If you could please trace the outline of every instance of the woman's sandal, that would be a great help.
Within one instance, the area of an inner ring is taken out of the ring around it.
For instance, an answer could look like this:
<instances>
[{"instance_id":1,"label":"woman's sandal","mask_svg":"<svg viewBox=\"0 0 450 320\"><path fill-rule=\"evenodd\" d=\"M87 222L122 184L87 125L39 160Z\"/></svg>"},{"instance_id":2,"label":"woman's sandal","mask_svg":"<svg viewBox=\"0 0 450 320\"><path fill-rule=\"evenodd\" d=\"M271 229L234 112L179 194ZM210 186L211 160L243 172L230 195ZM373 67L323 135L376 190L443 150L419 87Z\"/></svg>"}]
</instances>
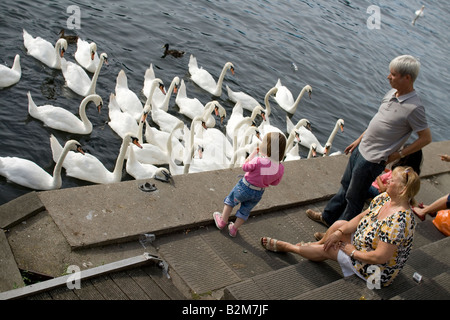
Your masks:
<instances>
[{"instance_id":1,"label":"woman's sandal","mask_svg":"<svg viewBox=\"0 0 450 320\"><path fill-rule=\"evenodd\" d=\"M273 239L269 237L262 237L260 240L261 244L266 250L274 252L277 252L277 239ZM263 239L266 239L266 244L263 243ZM271 244L271 240L273 240L272 242Z\"/></svg>"}]
</instances>

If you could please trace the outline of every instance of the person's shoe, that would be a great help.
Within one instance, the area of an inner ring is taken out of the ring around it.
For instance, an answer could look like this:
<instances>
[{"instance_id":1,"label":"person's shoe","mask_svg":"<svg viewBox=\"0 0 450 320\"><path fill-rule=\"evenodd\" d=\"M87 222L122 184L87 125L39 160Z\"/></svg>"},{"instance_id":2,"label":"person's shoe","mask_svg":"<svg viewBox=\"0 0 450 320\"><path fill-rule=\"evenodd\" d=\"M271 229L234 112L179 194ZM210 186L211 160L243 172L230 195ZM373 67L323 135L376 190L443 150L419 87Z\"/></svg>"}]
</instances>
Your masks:
<instances>
[{"instance_id":1,"label":"person's shoe","mask_svg":"<svg viewBox=\"0 0 450 320\"><path fill-rule=\"evenodd\" d=\"M323 220L322 213L315 211L311 209L307 209L306 211L306 215L311 219L314 221L321 223L328 227L330 226Z\"/></svg>"},{"instance_id":2,"label":"person's shoe","mask_svg":"<svg viewBox=\"0 0 450 320\"><path fill-rule=\"evenodd\" d=\"M228 226L229 235L232 237L236 237L238 229L234 227L234 223L232 222L230 222Z\"/></svg>"},{"instance_id":3,"label":"person's shoe","mask_svg":"<svg viewBox=\"0 0 450 320\"><path fill-rule=\"evenodd\" d=\"M226 223L222 220L221 215L222 214L218 212L214 212L213 214L213 218L215 222L216 226L219 230L222 230L226 225Z\"/></svg>"}]
</instances>

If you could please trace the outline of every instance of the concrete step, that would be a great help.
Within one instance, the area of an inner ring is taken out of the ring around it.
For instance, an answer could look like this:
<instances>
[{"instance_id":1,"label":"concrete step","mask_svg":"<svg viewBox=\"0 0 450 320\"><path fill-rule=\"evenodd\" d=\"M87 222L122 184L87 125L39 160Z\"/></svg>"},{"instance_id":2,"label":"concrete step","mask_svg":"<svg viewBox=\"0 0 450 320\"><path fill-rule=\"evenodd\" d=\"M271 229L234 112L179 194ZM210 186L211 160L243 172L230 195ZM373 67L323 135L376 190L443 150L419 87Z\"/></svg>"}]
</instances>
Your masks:
<instances>
[{"instance_id":1,"label":"concrete step","mask_svg":"<svg viewBox=\"0 0 450 320\"><path fill-rule=\"evenodd\" d=\"M333 261L322 263L317 263L305 261L267 273L261 274L241 282L228 286L224 290L223 299L229 300L254 299L266 300L278 299L313 300L317 299L324 300L356 300L361 299L372 300L400 299L410 297L413 293L424 297L428 295L420 292L429 288L440 293L436 297L450 298L450 289L446 275L450 259L450 239L428 227L430 220L418 224L419 245L412 252L407 264L393 284L380 290L371 290L367 288L366 282L355 276L344 278L337 263ZM418 284L412 277L416 272L422 275L422 281Z\"/></svg>"}]
</instances>

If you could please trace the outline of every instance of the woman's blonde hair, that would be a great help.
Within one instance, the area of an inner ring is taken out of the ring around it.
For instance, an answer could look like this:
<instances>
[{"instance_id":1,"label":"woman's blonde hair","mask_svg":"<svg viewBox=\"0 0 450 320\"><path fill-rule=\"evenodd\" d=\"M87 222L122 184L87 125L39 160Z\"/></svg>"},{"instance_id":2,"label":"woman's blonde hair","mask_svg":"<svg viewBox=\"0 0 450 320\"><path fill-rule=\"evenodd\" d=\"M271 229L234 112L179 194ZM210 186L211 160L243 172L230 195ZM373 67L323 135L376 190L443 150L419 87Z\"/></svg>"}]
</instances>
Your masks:
<instances>
[{"instance_id":1,"label":"woman's blonde hair","mask_svg":"<svg viewBox=\"0 0 450 320\"><path fill-rule=\"evenodd\" d=\"M407 197L411 206L416 206L416 201L414 197L417 195L420 189L420 179L417 173L413 169L412 167L406 166L400 166L393 169L393 174L400 174L403 179L405 186L405 190L402 194Z\"/></svg>"},{"instance_id":2,"label":"woman's blonde hair","mask_svg":"<svg viewBox=\"0 0 450 320\"><path fill-rule=\"evenodd\" d=\"M274 161L280 162L283 160L286 146L286 140L285 136L281 133L277 132L268 132L263 138L262 148L264 146L264 142L266 142L266 150L260 150L265 154Z\"/></svg>"}]
</instances>

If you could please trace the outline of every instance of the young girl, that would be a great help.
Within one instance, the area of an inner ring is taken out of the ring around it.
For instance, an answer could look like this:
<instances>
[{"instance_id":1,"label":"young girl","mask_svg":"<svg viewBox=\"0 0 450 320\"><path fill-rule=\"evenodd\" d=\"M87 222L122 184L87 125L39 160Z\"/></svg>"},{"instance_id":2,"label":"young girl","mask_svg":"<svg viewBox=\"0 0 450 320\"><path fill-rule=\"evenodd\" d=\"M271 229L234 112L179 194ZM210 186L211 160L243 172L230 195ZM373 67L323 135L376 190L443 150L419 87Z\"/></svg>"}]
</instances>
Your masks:
<instances>
[{"instance_id":1,"label":"young girl","mask_svg":"<svg viewBox=\"0 0 450 320\"><path fill-rule=\"evenodd\" d=\"M213 212L213 218L218 229L223 229L228 223L229 218L234 207L240 203L240 207L236 214L236 219L235 223L230 222L228 226L229 235L235 237L240 226L248 219L250 212L261 199L266 187L279 184L282 178L284 171L284 166L280 163L283 159L286 145L286 139L283 134L276 132L270 132L265 135L262 141L260 148L256 148L243 164L242 169L246 172L244 176L235 186L230 193L224 200L224 206L222 214L218 212Z\"/></svg>"}]
</instances>

